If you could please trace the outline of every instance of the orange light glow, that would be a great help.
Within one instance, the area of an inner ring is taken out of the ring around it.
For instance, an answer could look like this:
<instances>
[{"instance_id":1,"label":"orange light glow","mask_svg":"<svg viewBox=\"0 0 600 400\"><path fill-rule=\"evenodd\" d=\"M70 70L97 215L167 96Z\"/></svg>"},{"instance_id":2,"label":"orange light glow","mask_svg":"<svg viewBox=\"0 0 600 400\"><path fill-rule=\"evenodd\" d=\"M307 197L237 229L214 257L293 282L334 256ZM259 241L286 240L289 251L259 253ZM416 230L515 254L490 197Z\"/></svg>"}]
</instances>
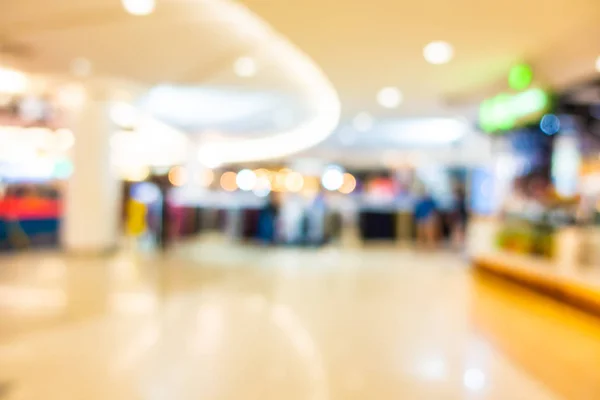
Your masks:
<instances>
[{"instance_id":1,"label":"orange light glow","mask_svg":"<svg viewBox=\"0 0 600 400\"><path fill-rule=\"evenodd\" d=\"M289 172L285 177L284 184L287 191L293 192L297 192L301 191L304 185L304 178L300 173L296 172Z\"/></svg>"},{"instance_id":2,"label":"orange light glow","mask_svg":"<svg viewBox=\"0 0 600 400\"><path fill-rule=\"evenodd\" d=\"M234 172L229 171L222 174L220 181L220 185L225 191L232 192L237 190L237 184L236 182L237 174Z\"/></svg>"},{"instance_id":3,"label":"orange light glow","mask_svg":"<svg viewBox=\"0 0 600 400\"><path fill-rule=\"evenodd\" d=\"M352 193L355 189L357 184L356 181L355 177L351 174L349 173L345 173L343 179L343 183L339 190L339 192L344 194L348 194Z\"/></svg>"},{"instance_id":4,"label":"orange light glow","mask_svg":"<svg viewBox=\"0 0 600 400\"><path fill-rule=\"evenodd\" d=\"M168 179L170 183L174 186L178 186L177 187L185 185L187 181L187 171L184 167L178 166L174 166L176 167L171 168L168 174Z\"/></svg>"}]
</instances>

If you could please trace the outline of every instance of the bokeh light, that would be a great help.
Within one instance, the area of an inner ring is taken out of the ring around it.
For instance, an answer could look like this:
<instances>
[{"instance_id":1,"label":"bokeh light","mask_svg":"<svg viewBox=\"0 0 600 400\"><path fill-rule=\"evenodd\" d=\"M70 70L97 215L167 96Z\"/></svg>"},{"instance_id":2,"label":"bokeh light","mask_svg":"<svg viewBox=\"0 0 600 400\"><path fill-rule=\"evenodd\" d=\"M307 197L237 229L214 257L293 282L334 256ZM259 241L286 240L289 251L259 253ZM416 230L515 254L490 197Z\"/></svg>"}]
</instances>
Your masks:
<instances>
[{"instance_id":1,"label":"bokeh light","mask_svg":"<svg viewBox=\"0 0 600 400\"><path fill-rule=\"evenodd\" d=\"M354 117L352 124L355 130L359 132L366 132L372 129L374 123L373 118L370 114L365 112L361 112Z\"/></svg>"},{"instance_id":2,"label":"bokeh light","mask_svg":"<svg viewBox=\"0 0 600 400\"><path fill-rule=\"evenodd\" d=\"M55 163L54 170L53 174L55 178L60 179L66 179L72 175L74 168L72 162L68 160L60 160Z\"/></svg>"},{"instance_id":3,"label":"bokeh light","mask_svg":"<svg viewBox=\"0 0 600 400\"><path fill-rule=\"evenodd\" d=\"M188 179L187 171L185 167L179 166L175 166L169 170L168 177L169 182L174 186L178 187L186 184Z\"/></svg>"},{"instance_id":4,"label":"bokeh light","mask_svg":"<svg viewBox=\"0 0 600 400\"><path fill-rule=\"evenodd\" d=\"M533 78L533 74L532 70L530 66L526 64L518 64L511 68L508 79L509 85L512 89L517 90L523 90L527 88L531 83Z\"/></svg>"},{"instance_id":5,"label":"bokeh light","mask_svg":"<svg viewBox=\"0 0 600 400\"><path fill-rule=\"evenodd\" d=\"M237 177L236 173L231 171L230 171L223 173L220 179L220 184L223 190L230 192L236 191L237 189L236 177Z\"/></svg>"},{"instance_id":6,"label":"bokeh light","mask_svg":"<svg viewBox=\"0 0 600 400\"><path fill-rule=\"evenodd\" d=\"M391 109L399 106L403 99L403 95L399 89L394 87L385 87L380 90L377 95L377 101L382 107Z\"/></svg>"},{"instance_id":7,"label":"bokeh light","mask_svg":"<svg viewBox=\"0 0 600 400\"><path fill-rule=\"evenodd\" d=\"M123 6L127 12L133 15L139 16L143 16L151 14L154 10L156 5L155 0L122 0Z\"/></svg>"},{"instance_id":8,"label":"bokeh light","mask_svg":"<svg viewBox=\"0 0 600 400\"><path fill-rule=\"evenodd\" d=\"M423 50L423 55L426 61L432 64L436 65L445 64L452 60L454 53L453 47L449 43L442 41L433 41L425 46Z\"/></svg>"},{"instance_id":9,"label":"bokeh light","mask_svg":"<svg viewBox=\"0 0 600 400\"><path fill-rule=\"evenodd\" d=\"M320 186L319 177L309 176L304 178L303 193L307 196L312 196L318 193L319 191Z\"/></svg>"},{"instance_id":10,"label":"bokeh light","mask_svg":"<svg viewBox=\"0 0 600 400\"><path fill-rule=\"evenodd\" d=\"M197 183L201 186L204 187L208 187L213 183L214 179L214 172L210 169L202 169L198 175L197 179Z\"/></svg>"},{"instance_id":11,"label":"bokeh light","mask_svg":"<svg viewBox=\"0 0 600 400\"><path fill-rule=\"evenodd\" d=\"M143 181L149 177L150 173L150 169L145 166L134 166L136 167L130 166L132 167L125 167L121 169L121 175L124 180L131 182L139 182Z\"/></svg>"},{"instance_id":12,"label":"bokeh light","mask_svg":"<svg viewBox=\"0 0 600 400\"><path fill-rule=\"evenodd\" d=\"M265 197L269 195L271 191L271 183L267 176L260 176L257 180L253 192L256 196L261 197Z\"/></svg>"},{"instance_id":13,"label":"bokeh light","mask_svg":"<svg viewBox=\"0 0 600 400\"><path fill-rule=\"evenodd\" d=\"M540 124L540 128L545 134L550 136L556 134L560 129L560 119L556 115L552 114L547 114L542 117Z\"/></svg>"},{"instance_id":14,"label":"bokeh light","mask_svg":"<svg viewBox=\"0 0 600 400\"><path fill-rule=\"evenodd\" d=\"M473 368L469 368L471 369L466 370L463 376L463 380L464 386L468 389L472 391L478 391L484 388L486 383L486 379L485 375L481 370Z\"/></svg>"},{"instance_id":15,"label":"bokeh light","mask_svg":"<svg viewBox=\"0 0 600 400\"><path fill-rule=\"evenodd\" d=\"M343 181L342 185L339 189L339 192L343 194L349 194L353 192L356 188L357 183L355 177L351 174L346 172L343 176Z\"/></svg>"},{"instance_id":16,"label":"bokeh light","mask_svg":"<svg viewBox=\"0 0 600 400\"><path fill-rule=\"evenodd\" d=\"M29 85L29 81L26 75L18 71L6 68L0 67L0 93L5 94L23 94L27 89Z\"/></svg>"},{"instance_id":17,"label":"bokeh light","mask_svg":"<svg viewBox=\"0 0 600 400\"><path fill-rule=\"evenodd\" d=\"M284 185L286 189L291 192L299 192L302 190L304 183L304 178L300 173L296 172L289 172L285 178Z\"/></svg>"},{"instance_id":18,"label":"bokeh light","mask_svg":"<svg viewBox=\"0 0 600 400\"><path fill-rule=\"evenodd\" d=\"M257 177L254 171L248 169L244 169L239 171L236 178L236 181L238 188L244 191L251 191L254 187L257 181Z\"/></svg>"},{"instance_id":19,"label":"bokeh light","mask_svg":"<svg viewBox=\"0 0 600 400\"><path fill-rule=\"evenodd\" d=\"M344 174L340 167L330 166L325 171L322 176L321 182L324 188L330 191L335 191L340 189L343 184L344 180Z\"/></svg>"},{"instance_id":20,"label":"bokeh light","mask_svg":"<svg viewBox=\"0 0 600 400\"><path fill-rule=\"evenodd\" d=\"M131 191L131 195L132 199L144 204L150 204L155 202L160 199L161 195L160 190L158 186L152 183L148 182L142 182L136 184L132 186Z\"/></svg>"},{"instance_id":21,"label":"bokeh light","mask_svg":"<svg viewBox=\"0 0 600 400\"><path fill-rule=\"evenodd\" d=\"M257 72L257 67L256 62L253 58L249 57L240 57L235 61L234 66L234 71L237 76L246 78L255 76Z\"/></svg>"}]
</instances>

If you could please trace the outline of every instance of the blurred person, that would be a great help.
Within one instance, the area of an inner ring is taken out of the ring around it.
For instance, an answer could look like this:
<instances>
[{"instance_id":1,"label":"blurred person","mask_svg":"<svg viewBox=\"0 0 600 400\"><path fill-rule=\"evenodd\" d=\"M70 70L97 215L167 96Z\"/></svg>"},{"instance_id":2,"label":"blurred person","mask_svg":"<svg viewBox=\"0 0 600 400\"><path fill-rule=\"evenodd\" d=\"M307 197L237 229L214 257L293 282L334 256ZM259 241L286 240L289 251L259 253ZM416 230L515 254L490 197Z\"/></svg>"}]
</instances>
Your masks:
<instances>
[{"instance_id":1,"label":"blurred person","mask_svg":"<svg viewBox=\"0 0 600 400\"><path fill-rule=\"evenodd\" d=\"M278 210L276 205L272 198L270 197L265 206L260 210L258 218L258 225L257 234L258 238L262 243L269 244L274 244L276 236L276 226L278 214Z\"/></svg>"},{"instance_id":2,"label":"blurred person","mask_svg":"<svg viewBox=\"0 0 600 400\"><path fill-rule=\"evenodd\" d=\"M459 248L463 246L465 238L467 225L469 216L466 191L464 185L460 184L455 187L454 200L454 208L452 214L452 238L455 246Z\"/></svg>"},{"instance_id":3,"label":"blurred person","mask_svg":"<svg viewBox=\"0 0 600 400\"><path fill-rule=\"evenodd\" d=\"M417 230L417 245L425 247L432 248L436 246L438 230L438 215L437 206L432 196L427 190L423 188L415 203L414 214Z\"/></svg>"}]
</instances>

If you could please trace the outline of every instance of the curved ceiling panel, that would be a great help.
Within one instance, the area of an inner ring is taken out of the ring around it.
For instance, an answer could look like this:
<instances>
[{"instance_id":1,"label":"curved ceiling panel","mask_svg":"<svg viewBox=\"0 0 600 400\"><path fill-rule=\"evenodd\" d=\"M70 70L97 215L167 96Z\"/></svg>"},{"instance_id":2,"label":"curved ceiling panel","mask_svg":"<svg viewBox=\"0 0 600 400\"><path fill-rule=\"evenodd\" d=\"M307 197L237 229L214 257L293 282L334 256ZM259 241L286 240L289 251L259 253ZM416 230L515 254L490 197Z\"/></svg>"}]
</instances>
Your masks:
<instances>
[{"instance_id":1,"label":"curved ceiling panel","mask_svg":"<svg viewBox=\"0 0 600 400\"><path fill-rule=\"evenodd\" d=\"M3 56L4 61L28 71L69 76L73 61L83 57L91 62L94 77L116 77L144 83L148 88L156 85L199 86L209 88L242 87L238 94L212 91L213 100L190 104L181 103L178 113L171 109L157 113L171 124L193 130L214 128L218 130L239 132L253 114L265 116L277 101L277 109L294 108L293 114L303 117L292 128L289 123L270 125L265 121L251 124L252 136L244 139L239 135L202 142L199 157L212 163L229 163L280 157L300 151L317 144L331 134L339 121L340 105L336 91L316 64L303 53L239 3L227 0L160 0L153 14L142 17L126 14L118 0L82 0L75 3L69 0L21 0L3 5L0 20L3 32L0 42L3 48L23 49ZM237 58L250 56L256 63L256 75L251 78L239 78L231 68ZM150 102L167 103L168 91L158 88L160 96L152 95ZM278 96L260 96L257 92L277 93L293 101L289 108ZM229 115L218 107L230 101L231 122L225 122ZM191 100L189 91L180 100ZM189 114L201 117L196 120Z\"/></svg>"}]
</instances>

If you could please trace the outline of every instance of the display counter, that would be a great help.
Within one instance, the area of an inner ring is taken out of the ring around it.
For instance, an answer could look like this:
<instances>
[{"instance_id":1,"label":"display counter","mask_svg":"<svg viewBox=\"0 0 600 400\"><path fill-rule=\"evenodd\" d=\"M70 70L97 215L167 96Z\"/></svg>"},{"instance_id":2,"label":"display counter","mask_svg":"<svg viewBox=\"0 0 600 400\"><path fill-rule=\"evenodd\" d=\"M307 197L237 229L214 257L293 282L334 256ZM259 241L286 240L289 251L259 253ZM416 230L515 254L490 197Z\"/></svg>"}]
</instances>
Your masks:
<instances>
[{"instance_id":1,"label":"display counter","mask_svg":"<svg viewBox=\"0 0 600 400\"><path fill-rule=\"evenodd\" d=\"M498 239L506 227L506 222L493 218L474 217L469 227L467 237L467 247L470 258L477 270L495 274L519 283L530 288L544 293L558 300L566 302L592 312L600 314L600 264L593 250L600 248L600 227L562 226L554 229L550 254L541 254L521 253L499 247Z\"/></svg>"}]
</instances>

